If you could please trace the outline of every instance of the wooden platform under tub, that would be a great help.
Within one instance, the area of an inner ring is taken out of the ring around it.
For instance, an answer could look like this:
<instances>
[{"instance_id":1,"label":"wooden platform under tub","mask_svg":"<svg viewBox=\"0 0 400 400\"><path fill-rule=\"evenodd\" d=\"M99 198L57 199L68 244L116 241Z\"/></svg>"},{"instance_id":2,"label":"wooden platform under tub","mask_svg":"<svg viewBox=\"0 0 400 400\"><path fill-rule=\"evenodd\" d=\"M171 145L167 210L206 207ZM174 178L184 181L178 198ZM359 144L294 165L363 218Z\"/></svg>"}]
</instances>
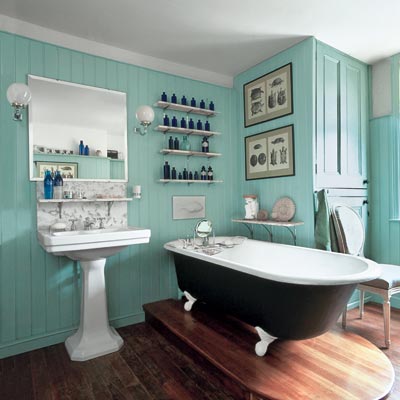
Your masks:
<instances>
[{"instance_id":1,"label":"wooden platform under tub","mask_svg":"<svg viewBox=\"0 0 400 400\"><path fill-rule=\"evenodd\" d=\"M196 303L191 312L184 311L183 302L170 299L144 305L146 321L191 355L212 369L216 368L226 376L225 384L241 398L252 400L259 399L289 400L304 399L336 399L345 400L360 399L365 400L382 398L389 393L394 381L394 370L388 358L375 346L365 339L350 332L332 330L316 338L300 341L276 341L270 345L267 355L263 357L255 356L254 345L260 339L253 328L235 319L223 316L208 309L202 304Z\"/></svg>"}]
</instances>

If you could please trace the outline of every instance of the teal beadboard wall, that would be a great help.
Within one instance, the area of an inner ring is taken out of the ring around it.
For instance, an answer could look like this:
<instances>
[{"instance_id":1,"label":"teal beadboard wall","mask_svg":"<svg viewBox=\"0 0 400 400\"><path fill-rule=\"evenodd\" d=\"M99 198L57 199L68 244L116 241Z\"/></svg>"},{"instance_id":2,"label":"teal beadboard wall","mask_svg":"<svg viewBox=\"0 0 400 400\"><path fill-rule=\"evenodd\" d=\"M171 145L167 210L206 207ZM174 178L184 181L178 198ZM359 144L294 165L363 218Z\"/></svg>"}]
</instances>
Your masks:
<instances>
[{"instance_id":1,"label":"teal beadboard wall","mask_svg":"<svg viewBox=\"0 0 400 400\"><path fill-rule=\"evenodd\" d=\"M27 73L127 92L128 104L128 132L136 125L135 110L140 104L154 104L163 90L169 94L213 100L220 115L210 120L212 129L224 133L219 137L210 139L211 150L223 153L223 157L210 161L217 179L223 179L225 183L212 185L163 185L156 182L161 177L162 165L166 159L181 169L185 161L180 158L164 157L158 153L164 145L164 135L151 130L145 137L128 133L129 171L129 191L136 184L142 185L142 199L128 203L128 224L152 228L151 244L130 247L107 261L106 274L109 314L114 327L143 321L142 304L178 295L173 263L162 247L163 243L192 232L195 220L172 221L172 195L206 195L207 217L213 221L217 235L232 231L231 215L238 192L236 152L237 148L233 90L142 68L81 53L6 33L0 33L0 158L3 166L0 173L0 357L63 341L79 324L80 286L79 267L68 259L47 254L39 246L36 235L35 183L28 181L28 128L26 115L22 124L12 121L12 111L4 93L12 82L27 82ZM191 158L191 168L199 169L206 160ZM156 123L161 121L162 113L160 109L156 113Z\"/></svg>"},{"instance_id":2,"label":"teal beadboard wall","mask_svg":"<svg viewBox=\"0 0 400 400\"><path fill-rule=\"evenodd\" d=\"M247 234L245 228L231 222L231 218L243 216L243 193L255 193L260 196L261 207L271 210L274 202L281 196L290 196L297 203L296 219L305 221L305 225L298 228L298 245L313 246L313 140L315 125L315 39L310 38L237 76L232 89L225 88L89 55L6 33L0 33L0 156L4 167L0 172L0 303L0 358L17 353L63 341L79 324L80 286L79 266L67 259L46 254L39 245L36 236L36 218L35 185L28 177L28 127L26 117L22 123L13 122L10 107L4 95L9 85L15 81L26 82L27 73L127 92L128 106L128 132L136 125L135 110L140 104L154 104L162 91L213 101L221 115L210 119L212 130L222 132L221 136L210 140L210 151L221 152L223 156L210 162L214 170L215 179L223 179L225 183L208 186L198 185L159 184L155 181L161 177L162 165L166 159L181 170L186 162L183 158L163 156L158 151L166 145L163 134L151 131L144 137L128 133L129 169L129 191L136 184L142 185L142 199L128 203L128 224L151 228L152 233L151 244L130 247L107 261L106 275L109 315L113 325L117 327L143 321L142 304L178 295L173 261L162 248L166 241L191 234L195 220L172 221L172 195L206 195L207 217L213 221L216 234ZM296 175L291 177L246 181L244 175L244 136L294 123ZM245 129L243 125L243 84L289 62L293 63L294 114ZM276 241L292 243L290 235L283 230L274 229ZM207 161L191 158L190 169L198 169ZM265 239L265 231L256 230L256 238ZM162 111L156 109L156 123L161 121ZM192 138L192 146L198 146L201 138Z\"/></svg>"},{"instance_id":3,"label":"teal beadboard wall","mask_svg":"<svg viewBox=\"0 0 400 400\"><path fill-rule=\"evenodd\" d=\"M290 196L296 204L296 211L295 220L303 220L306 224L298 228L298 245L314 247L313 171L313 141L315 126L315 53L316 39L309 38L297 45L284 51L237 76L234 81L234 88L237 104L236 123L238 127L238 133L239 143L236 150L236 156L240 163L239 194L249 193L258 194L261 208L271 211L275 201L282 196ZM244 176L245 172L244 153L244 137L284 126L294 123L295 171L295 176L279 178L246 181ZM249 127L244 129L243 112L243 86L242 85L292 61L293 87L293 114L277 119ZM283 229L274 229L274 236L278 242L293 244L290 234ZM266 234L263 229L256 229L255 238L265 238ZM246 230L242 228L242 234L247 234ZM240 215L240 208L235 211Z\"/></svg>"}]
</instances>

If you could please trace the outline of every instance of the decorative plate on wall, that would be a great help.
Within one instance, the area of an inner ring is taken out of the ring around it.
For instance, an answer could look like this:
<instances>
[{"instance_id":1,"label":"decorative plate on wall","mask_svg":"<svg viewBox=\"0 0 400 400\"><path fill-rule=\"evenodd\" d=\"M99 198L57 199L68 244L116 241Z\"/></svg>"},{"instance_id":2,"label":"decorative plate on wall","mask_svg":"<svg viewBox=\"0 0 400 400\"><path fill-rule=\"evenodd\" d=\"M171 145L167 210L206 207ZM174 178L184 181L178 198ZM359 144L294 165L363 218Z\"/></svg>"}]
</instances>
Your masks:
<instances>
[{"instance_id":1,"label":"decorative plate on wall","mask_svg":"<svg viewBox=\"0 0 400 400\"><path fill-rule=\"evenodd\" d=\"M288 197L283 197L276 201L273 207L271 216L274 220L278 221L285 222L289 221L294 217L296 208L294 202Z\"/></svg>"}]
</instances>

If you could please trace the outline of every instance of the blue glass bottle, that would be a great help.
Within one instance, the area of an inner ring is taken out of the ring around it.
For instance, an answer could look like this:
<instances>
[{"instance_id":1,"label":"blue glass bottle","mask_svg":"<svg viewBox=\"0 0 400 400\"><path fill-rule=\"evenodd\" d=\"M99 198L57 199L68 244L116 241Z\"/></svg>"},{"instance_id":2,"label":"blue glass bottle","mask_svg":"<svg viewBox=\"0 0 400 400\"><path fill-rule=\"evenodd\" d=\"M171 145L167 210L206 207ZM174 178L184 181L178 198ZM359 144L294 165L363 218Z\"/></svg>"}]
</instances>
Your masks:
<instances>
[{"instance_id":1,"label":"blue glass bottle","mask_svg":"<svg viewBox=\"0 0 400 400\"><path fill-rule=\"evenodd\" d=\"M167 96L165 92L163 92L161 96L161 101L166 102L167 102Z\"/></svg>"},{"instance_id":2,"label":"blue glass bottle","mask_svg":"<svg viewBox=\"0 0 400 400\"><path fill-rule=\"evenodd\" d=\"M190 171L188 177L189 180L193 180L193 175L192 171Z\"/></svg>"},{"instance_id":3,"label":"blue glass bottle","mask_svg":"<svg viewBox=\"0 0 400 400\"><path fill-rule=\"evenodd\" d=\"M55 177L53 181L53 198L56 199L62 199L63 197L63 179L60 173L57 169Z\"/></svg>"},{"instance_id":4,"label":"blue glass bottle","mask_svg":"<svg viewBox=\"0 0 400 400\"><path fill-rule=\"evenodd\" d=\"M85 156L89 156L89 148L87 144L84 149L84 154Z\"/></svg>"},{"instance_id":5,"label":"blue glass bottle","mask_svg":"<svg viewBox=\"0 0 400 400\"><path fill-rule=\"evenodd\" d=\"M170 149L174 149L174 141L172 137L173 136L170 136L168 142L168 148Z\"/></svg>"},{"instance_id":6,"label":"blue glass bottle","mask_svg":"<svg viewBox=\"0 0 400 400\"><path fill-rule=\"evenodd\" d=\"M186 168L184 168L183 173L183 178L184 180L188 180L188 170L187 172Z\"/></svg>"},{"instance_id":7,"label":"blue glass bottle","mask_svg":"<svg viewBox=\"0 0 400 400\"><path fill-rule=\"evenodd\" d=\"M189 123L189 129L194 129L194 120L193 122L192 118L190 118Z\"/></svg>"},{"instance_id":8,"label":"blue glass bottle","mask_svg":"<svg viewBox=\"0 0 400 400\"><path fill-rule=\"evenodd\" d=\"M169 118L165 113L163 120L163 125L165 126L169 126L170 122L169 123Z\"/></svg>"},{"instance_id":9,"label":"blue glass bottle","mask_svg":"<svg viewBox=\"0 0 400 400\"><path fill-rule=\"evenodd\" d=\"M202 152L206 153L209 152L209 143L207 137L205 137L207 136L203 137L202 144Z\"/></svg>"},{"instance_id":10,"label":"blue glass bottle","mask_svg":"<svg viewBox=\"0 0 400 400\"><path fill-rule=\"evenodd\" d=\"M192 97L191 101L191 105L190 103L191 107L196 107L196 99L195 101L194 97Z\"/></svg>"},{"instance_id":11,"label":"blue glass bottle","mask_svg":"<svg viewBox=\"0 0 400 400\"><path fill-rule=\"evenodd\" d=\"M201 120L198 120L197 125L197 130L202 130L203 129L202 122Z\"/></svg>"},{"instance_id":12,"label":"blue glass bottle","mask_svg":"<svg viewBox=\"0 0 400 400\"><path fill-rule=\"evenodd\" d=\"M205 109L205 103L203 99L200 101L200 107L201 109Z\"/></svg>"},{"instance_id":13,"label":"blue glass bottle","mask_svg":"<svg viewBox=\"0 0 400 400\"><path fill-rule=\"evenodd\" d=\"M207 176L208 180L213 180L213 170L211 166L209 166L208 169Z\"/></svg>"},{"instance_id":14,"label":"blue glass bottle","mask_svg":"<svg viewBox=\"0 0 400 400\"><path fill-rule=\"evenodd\" d=\"M207 180L207 173L205 167L206 166L202 166L201 173L201 180Z\"/></svg>"},{"instance_id":15,"label":"blue glass bottle","mask_svg":"<svg viewBox=\"0 0 400 400\"><path fill-rule=\"evenodd\" d=\"M79 149L79 155L84 155L84 147L85 149L83 142L83 140L80 140Z\"/></svg>"},{"instance_id":16,"label":"blue glass bottle","mask_svg":"<svg viewBox=\"0 0 400 400\"><path fill-rule=\"evenodd\" d=\"M174 148L175 150L179 150L179 140L176 136L174 142Z\"/></svg>"},{"instance_id":17,"label":"blue glass bottle","mask_svg":"<svg viewBox=\"0 0 400 400\"><path fill-rule=\"evenodd\" d=\"M195 171L194 174L194 180L199 180L199 175L197 171Z\"/></svg>"},{"instance_id":18,"label":"blue glass bottle","mask_svg":"<svg viewBox=\"0 0 400 400\"><path fill-rule=\"evenodd\" d=\"M177 103L177 98L174 92L173 95L171 97L171 103Z\"/></svg>"},{"instance_id":19,"label":"blue glass bottle","mask_svg":"<svg viewBox=\"0 0 400 400\"><path fill-rule=\"evenodd\" d=\"M171 121L171 123L172 127L176 127L178 126L178 122L175 116L174 115Z\"/></svg>"},{"instance_id":20,"label":"blue glass bottle","mask_svg":"<svg viewBox=\"0 0 400 400\"><path fill-rule=\"evenodd\" d=\"M54 185L53 179L49 170L46 170L45 172L44 183L44 198L47 199L52 199L53 197L53 183Z\"/></svg>"},{"instance_id":21,"label":"blue glass bottle","mask_svg":"<svg viewBox=\"0 0 400 400\"><path fill-rule=\"evenodd\" d=\"M185 96L184 95L181 99L181 104L183 105L187 105L187 100Z\"/></svg>"},{"instance_id":22,"label":"blue glass bottle","mask_svg":"<svg viewBox=\"0 0 400 400\"><path fill-rule=\"evenodd\" d=\"M213 111L215 110L215 106L212 100L209 104L209 109Z\"/></svg>"},{"instance_id":23,"label":"blue glass bottle","mask_svg":"<svg viewBox=\"0 0 400 400\"><path fill-rule=\"evenodd\" d=\"M187 127L186 120L183 116L180 123L181 128L185 128L184 129Z\"/></svg>"},{"instance_id":24,"label":"blue glass bottle","mask_svg":"<svg viewBox=\"0 0 400 400\"><path fill-rule=\"evenodd\" d=\"M172 179L176 179L177 178L176 171L175 167L172 167L171 176Z\"/></svg>"},{"instance_id":25,"label":"blue glass bottle","mask_svg":"<svg viewBox=\"0 0 400 400\"><path fill-rule=\"evenodd\" d=\"M170 179L170 167L167 160L166 162L165 160L165 164L163 168L163 175L164 179Z\"/></svg>"},{"instance_id":26,"label":"blue glass bottle","mask_svg":"<svg viewBox=\"0 0 400 400\"><path fill-rule=\"evenodd\" d=\"M205 131L210 131L210 124L208 120L205 122Z\"/></svg>"}]
</instances>

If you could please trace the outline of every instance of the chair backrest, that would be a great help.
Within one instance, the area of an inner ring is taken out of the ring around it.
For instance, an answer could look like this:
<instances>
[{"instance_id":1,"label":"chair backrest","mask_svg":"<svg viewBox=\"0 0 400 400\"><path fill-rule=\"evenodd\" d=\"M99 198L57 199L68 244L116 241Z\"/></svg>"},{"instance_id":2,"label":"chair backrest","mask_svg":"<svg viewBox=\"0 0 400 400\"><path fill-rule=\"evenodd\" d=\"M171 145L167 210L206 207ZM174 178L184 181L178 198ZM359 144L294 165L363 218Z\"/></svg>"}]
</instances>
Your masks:
<instances>
[{"instance_id":1,"label":"chair backrest","mask_svg":"<svg viewBox=\"0 0 400 400\"><path fill-rule=\"evenodd\" d=\"M358 213L354 209L349 206L341 204L336 204L332 206L332 217L337 237L339 250L342 253L354 255L363 255L363 250L365 238L365 232L362 220Z\"/></svg>"}]
</instances>

